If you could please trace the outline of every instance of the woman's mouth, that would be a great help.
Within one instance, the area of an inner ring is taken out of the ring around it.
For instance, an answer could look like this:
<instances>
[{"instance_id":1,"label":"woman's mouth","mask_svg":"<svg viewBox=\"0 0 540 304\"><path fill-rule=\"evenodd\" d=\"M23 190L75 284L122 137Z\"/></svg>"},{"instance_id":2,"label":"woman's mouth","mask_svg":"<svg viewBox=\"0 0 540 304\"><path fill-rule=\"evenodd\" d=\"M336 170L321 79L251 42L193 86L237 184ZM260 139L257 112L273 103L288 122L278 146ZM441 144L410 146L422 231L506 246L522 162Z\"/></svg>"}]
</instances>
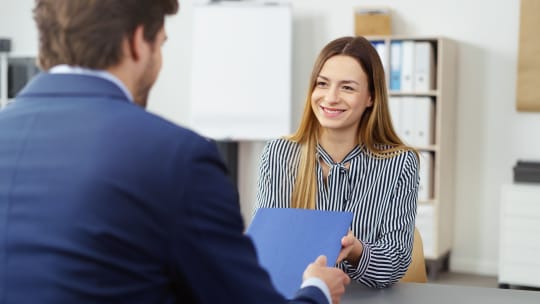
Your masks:
<instances>
[{"instance_id":1,"label":"woman's mouth","mask_svg":"<svg viewBox=\"0 0 540 304\"><path fill-rule=\"evenodd\" d=\"M346 111L345 110L333 108L323 107L325 106L320 106L320 107L325 115L325 116L330 117L334 117L338 116L342 113Z\"/></svg>"}]
</instances>

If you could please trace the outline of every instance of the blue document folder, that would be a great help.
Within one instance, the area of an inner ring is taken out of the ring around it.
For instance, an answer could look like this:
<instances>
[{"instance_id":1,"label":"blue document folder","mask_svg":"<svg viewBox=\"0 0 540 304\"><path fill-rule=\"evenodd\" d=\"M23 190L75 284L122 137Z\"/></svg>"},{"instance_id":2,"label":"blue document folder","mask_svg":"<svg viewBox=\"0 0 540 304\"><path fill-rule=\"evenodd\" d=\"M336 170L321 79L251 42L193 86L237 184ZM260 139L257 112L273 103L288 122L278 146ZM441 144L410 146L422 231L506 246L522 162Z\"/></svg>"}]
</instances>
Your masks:
<instances>
[{"instance_id":1,"label":"blue document folder","mask_svg":"<svg viewBox=\"0 0 540 304\"><path fill-rule=\"evenodd\" d=\"M288 298L293 298L296 292L301 286L303 273L307 266L311 263L320 255L326 255L329 267L334 265L341 249L341 240L348 232L353 216L352 212L340 212L302 209L276 208L261 208L256 213L246 233L253 239L260 263L269 273L276 289Z\"/></svg>"},{"instance_id":2,"label":"blue document folder","mask_svg":"<svg viewBox=\"0 0 540 304\"><path fill-rule=\"evenodd\" d=\"M402 41L392 41L390 47L390 90L397 91L401 90L402 66Z\"/></svg>"}]
</instances>

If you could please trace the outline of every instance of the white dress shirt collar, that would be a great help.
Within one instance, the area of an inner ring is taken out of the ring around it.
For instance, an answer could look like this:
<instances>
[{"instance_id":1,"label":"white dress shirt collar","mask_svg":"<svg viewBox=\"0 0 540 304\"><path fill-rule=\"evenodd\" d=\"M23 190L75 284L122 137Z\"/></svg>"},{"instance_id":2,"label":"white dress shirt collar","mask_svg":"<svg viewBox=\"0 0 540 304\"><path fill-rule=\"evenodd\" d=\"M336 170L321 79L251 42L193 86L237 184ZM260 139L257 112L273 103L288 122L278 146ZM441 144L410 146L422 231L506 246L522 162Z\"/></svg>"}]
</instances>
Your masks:
<instances>
[{"instance_id":1,"label":"white dress shirt collar","mask_svg":"<svg viewBox=\"0 0 540 304\"><path fill-rule=\"evenodd\" d=\"M129 100L133 103L133 98L131 94L124 84L117 77L110 73L104 70L97 70L80 67L76 66L62 65L58 65L49 69L48 73L55 74L72 74L89 75L105 79L110 81L117 85L124 93Z\"/></svg>"}]
</instances>

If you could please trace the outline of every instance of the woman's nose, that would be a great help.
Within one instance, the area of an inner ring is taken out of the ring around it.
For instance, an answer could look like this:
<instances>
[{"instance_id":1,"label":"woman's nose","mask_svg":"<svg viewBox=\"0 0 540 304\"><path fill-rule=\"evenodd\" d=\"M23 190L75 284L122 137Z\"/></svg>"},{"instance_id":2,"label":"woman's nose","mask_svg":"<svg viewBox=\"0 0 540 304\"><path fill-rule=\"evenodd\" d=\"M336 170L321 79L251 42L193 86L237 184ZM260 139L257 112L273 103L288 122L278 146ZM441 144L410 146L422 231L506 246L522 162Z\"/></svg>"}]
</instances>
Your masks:
<instances>
[{"instance_id":1,"label":"woman's nose","mask_svg":"<svg viewBox=\"0 0 540 304\"><path fill-rule=\"evenodd\" d=\"M325 97L325 101L329 103L334 103L338 101L339 97L338 91L337 88L331 87L326 91Z\"/></svg>"}]
</instances>

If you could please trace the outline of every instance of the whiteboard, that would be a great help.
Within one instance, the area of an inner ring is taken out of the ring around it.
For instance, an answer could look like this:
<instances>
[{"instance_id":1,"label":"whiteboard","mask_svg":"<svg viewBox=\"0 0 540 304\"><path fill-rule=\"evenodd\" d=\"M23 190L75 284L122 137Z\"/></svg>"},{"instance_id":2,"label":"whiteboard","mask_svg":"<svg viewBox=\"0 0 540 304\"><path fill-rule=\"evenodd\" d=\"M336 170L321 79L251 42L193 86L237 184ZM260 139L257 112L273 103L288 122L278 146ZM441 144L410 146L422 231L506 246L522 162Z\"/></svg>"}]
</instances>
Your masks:
<instances>
[{"instance_id":1,"label":"whiteboard","mask_svg":"<svg viewBox=\"0 0 540 304\"><path fill-rule=\"evenodd\" d=\"M291 10L289 4L273 5L236 3L227 4L196 5L193 9L193 29L190 127L205 136L218 140L265 140L291 134L291 89L292 21Z\"/></svg>"}]
</instances>

